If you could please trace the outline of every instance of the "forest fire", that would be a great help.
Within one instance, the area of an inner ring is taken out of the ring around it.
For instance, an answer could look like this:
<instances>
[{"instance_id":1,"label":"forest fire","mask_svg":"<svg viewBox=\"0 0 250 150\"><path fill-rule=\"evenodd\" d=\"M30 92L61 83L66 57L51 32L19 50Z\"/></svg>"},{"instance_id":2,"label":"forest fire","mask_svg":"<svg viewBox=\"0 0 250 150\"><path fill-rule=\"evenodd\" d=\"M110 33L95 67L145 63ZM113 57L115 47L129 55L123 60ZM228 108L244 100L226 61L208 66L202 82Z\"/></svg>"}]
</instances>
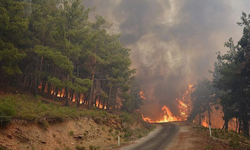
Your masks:
<instances>
[{"instance_id":1,"label":"forest fire","mask_svg":"<svg viewBox=\"0 0 250 150\"><path fill-rule=\"evenodd\" d=\"M148 117L144 117L142 113L142 117L145 122L154 123L160 123L169 122L176 121L180 121L180 119L178 119L174 116L173 116L171 112L167 106L163 106L162 109L162 110L164 113L163 118L160 120L153 121L152 119Z\"/></svg>"},{"instance_id":2,"label":"forest fire","mask_svg":"<svg viewBox=\"0 0 250 150\"><path fill-rule=\"evenodd\" d=\"M182 121L186 120L188 116L191 111L191 102L190 100L193 89L192 90L193 85L190 84L188 87L188 89L180 99L175 98L178 103L179 113L181 115L177 116L174 116L170 110L169 107L165 106L164 105L161 109L163 113L163 114L160 120L154 120L148 117L145 117L142 115L143 120L150 123L160 123L176 121ZM145 96L144 98L146 99ZM141 93L140 94L141 96Z\"/></svg>"},{"instance_id":3,"label":"forest fire","mask_svg":"<svg viewBox=\"0 0 250 150\"><path fill-rule=\"evenodd\" d=\"M168 122L176 121L180 121L180 120L173 116L171 112L167 106L163 106L162 109L162 110L164 113L163 119L155 122L159 123Z\"/></svg>"}]
</instances>

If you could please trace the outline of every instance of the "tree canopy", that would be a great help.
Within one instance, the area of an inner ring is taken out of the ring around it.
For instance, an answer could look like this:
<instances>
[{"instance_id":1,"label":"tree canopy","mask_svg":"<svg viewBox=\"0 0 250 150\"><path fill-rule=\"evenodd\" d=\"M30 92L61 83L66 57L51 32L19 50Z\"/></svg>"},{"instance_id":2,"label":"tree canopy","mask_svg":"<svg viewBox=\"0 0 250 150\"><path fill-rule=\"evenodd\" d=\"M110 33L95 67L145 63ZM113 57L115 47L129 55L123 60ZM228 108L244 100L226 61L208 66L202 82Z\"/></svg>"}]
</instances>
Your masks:
<instances>
[{"instance_id":1,"label":"tree canopy","mask_svg":"<svg viewBox=\"0 0 250 150\"><path fill-rule=\"evenodd\" d=\"M119 34L109 33L108 31L111 24L107 22L104 17L97 15L94 23L89 20L89 14L93 9L84 7L81 0L67 0L63 1L53 0L33 0L29 1L23 0L4 0L0 2L0 8L1 12L0 17L0 72L1 78L0 85L3 87L7 85L15 86L31 92L35 95L40 95L53 99L59 99L67 105L74 101L78 106L81 104L88 106L89 108L96 107L108 109L120 109L122 102L126 107L130 107L133 109L123 109L129 111L137 109L140 103L138 98L139 92L135 95L133 85L135 69L131 69L130 49L123 46L119 40ZM128 103L126 94L131 95L129 100L135 100L135 102Z\"/></svg>"}]
</instances>

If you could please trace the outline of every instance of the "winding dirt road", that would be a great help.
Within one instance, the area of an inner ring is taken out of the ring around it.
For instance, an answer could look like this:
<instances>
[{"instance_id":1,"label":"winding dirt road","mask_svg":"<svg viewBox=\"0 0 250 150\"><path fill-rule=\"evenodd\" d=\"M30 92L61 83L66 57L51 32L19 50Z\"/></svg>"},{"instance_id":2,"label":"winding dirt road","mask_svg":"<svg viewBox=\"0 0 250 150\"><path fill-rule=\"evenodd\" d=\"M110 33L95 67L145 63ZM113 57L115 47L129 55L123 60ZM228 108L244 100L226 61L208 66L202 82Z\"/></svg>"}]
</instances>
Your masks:
<instances>
[{"instance_id":1,"label":"winding dirt road","mask_svg":"<svg viewBox=\"0 0 250 150\"><path fill-rule=\"evenodd\" d=\"M121 148L121 150L165 150L174 137L179 131L179 126L175 124L171 123L164 123L156 125L158 126L155 132L150 135L134 144L126 147Z\"/></svg>"}]
</instances>

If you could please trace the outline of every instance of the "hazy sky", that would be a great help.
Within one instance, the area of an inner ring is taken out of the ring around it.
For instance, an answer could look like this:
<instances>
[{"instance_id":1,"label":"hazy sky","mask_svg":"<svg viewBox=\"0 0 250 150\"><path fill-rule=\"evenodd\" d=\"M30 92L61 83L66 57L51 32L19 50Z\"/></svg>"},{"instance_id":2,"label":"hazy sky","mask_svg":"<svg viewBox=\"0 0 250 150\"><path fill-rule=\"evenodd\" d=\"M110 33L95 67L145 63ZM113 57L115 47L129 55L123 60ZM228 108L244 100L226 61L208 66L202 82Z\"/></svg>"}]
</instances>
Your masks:
<instances>
[{"instance_id":1,"label":"hazy sky","mask_svg":"<svg viewBox=\"0 0 250 150\"><path fill-rule=\"evenodd\" d=\"M91 14L99 14L106 17L109 22L113 23L112 31L123 34L120 39L123 44L132 49L131 56L133 63L133 67L137 67L137 75L147 98L144 105L141 109L146 116L159 116L162 106L167 105L174 114L178 114L176 101L175 99L181 97L184 92L188 87L188 84L194 84L199 79L206 77L211 78L211 74L208 73L208 70L213 70L213 64L216 60L216 56L215 52L220 51L225 52L224 44L231 36L236 43L242 34L242 27L237 26L236 22L240 21L242 11L249 13L248 9L250 5L250 0L85 0L83 4L87 7L96 7L96 12Z\"/></svg>"}]
</instances>

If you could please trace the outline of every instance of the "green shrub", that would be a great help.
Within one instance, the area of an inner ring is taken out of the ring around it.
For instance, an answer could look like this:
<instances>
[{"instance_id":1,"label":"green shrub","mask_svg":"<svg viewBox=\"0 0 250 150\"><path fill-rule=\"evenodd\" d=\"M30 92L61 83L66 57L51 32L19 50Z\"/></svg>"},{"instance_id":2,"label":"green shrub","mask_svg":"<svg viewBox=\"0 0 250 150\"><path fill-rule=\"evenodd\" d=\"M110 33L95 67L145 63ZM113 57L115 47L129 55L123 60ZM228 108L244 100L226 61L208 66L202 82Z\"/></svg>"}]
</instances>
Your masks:
<instances>
[{"instance_id":1,"label":"green shrub","mask_svg":"<svg viewBox=\"0 0 250 150\"><path fill-rule=\"evenodd\" d=\"M133 131L129 129L129 130L126 131L124 135L125 138L131 137L133 133Z\"/></svg>"},{"instance_id":2,"label":"green shrub","mask_svg":"<svg viewBox=\"0 0 250 150\"><path fill-rule=\"evenodd\" d=\"M132 119L132 118L129 113L123 112L121 116L119 117L121 117L123 122L128 122L129 123L133 122Z\"/></svg>"},{"instance_id":3,"label":"green shrub","mask_svg":"<svg viewBox=\"0 0 250 150\"><path fill-rule=\"evenodd\" d=\"M11 121L12 117L14 117L16 114L16 108L15 101L11 98L1 98L0 101L0 125L5 125Z\"/></svg>"}]
</instances>

